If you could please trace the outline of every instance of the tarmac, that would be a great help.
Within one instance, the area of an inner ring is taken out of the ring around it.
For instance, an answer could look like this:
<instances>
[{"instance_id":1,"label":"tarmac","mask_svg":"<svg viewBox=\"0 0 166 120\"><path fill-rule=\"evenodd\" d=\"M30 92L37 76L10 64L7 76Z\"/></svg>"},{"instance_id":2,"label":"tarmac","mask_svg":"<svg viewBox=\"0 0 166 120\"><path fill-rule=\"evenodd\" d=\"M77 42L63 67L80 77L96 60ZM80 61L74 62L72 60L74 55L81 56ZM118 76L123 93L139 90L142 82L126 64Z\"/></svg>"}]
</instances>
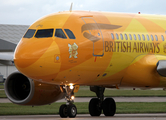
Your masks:
<instances>
[{"instance_id":1,"label":"tarmac","mask_svg":"<svg viewBox=\"0 0 166 120\"><path fill-rule=\"evenodd\" d=\"M8 116L0 116L0 120L56 120L54 119L59 120L86 120L84 119L89 120L101 120L99 119L106 120L166 120L166 114L115 114L115 116L111 117L106 117L103 115L99 117L92 117L88 114L79 114L75 117L77 118L60 118L60 116L58 115L24 115Z\"/></svg>"},{"instance_id":2,"label":"tarmac","mask_svg":"<svg viewBox=\"0 0 166 120\"><path fill-rule=\"evenodd\" d=\"M115 102L166 102L166 97L111 97L114 98ZM88 102L93 98L91 97L82 97L84 98L80 97L76 97L78 98L75 98L74 102ZM0 98L0 103L10 103L10 100L6 98ZM64 99L60 100L55 102L66 102L66 100Z\"/></svg>"}]
</instances>

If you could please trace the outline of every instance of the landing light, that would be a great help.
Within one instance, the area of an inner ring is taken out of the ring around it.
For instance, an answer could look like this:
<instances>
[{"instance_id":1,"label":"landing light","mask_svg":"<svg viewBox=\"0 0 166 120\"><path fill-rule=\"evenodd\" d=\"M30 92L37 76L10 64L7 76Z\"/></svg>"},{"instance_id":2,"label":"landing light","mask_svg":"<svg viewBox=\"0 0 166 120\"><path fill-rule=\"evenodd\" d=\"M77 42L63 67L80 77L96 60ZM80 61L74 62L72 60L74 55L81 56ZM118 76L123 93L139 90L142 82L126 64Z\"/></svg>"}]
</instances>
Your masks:
<instances>
[{"instance_id":1,"label":"landing light","mask_svg":"<svg viewBox=\"0 0 166 120\"><path fill-rule=\"evenodd\" d=\"M74 89L74 88L73 84L69 84L70 88L70 89Z\"/></svg>"},{"instance_id":2,"label":"landing light","mask_svg":"<svg viewBox=\"0 0 166 120\"><path fill-rule=\"evenodd\" d=\"M73 89L74 88L73 84L71 87L70 85L70 89Z\"/></svg>"},{"instance_id":3,"label":"landing light","mask_svg":"<svg viewBox=\"0 0 166 120\"><path fill-rule=\"evenodd\" d=\"M71 99L74 100L76 98L73 96L71 96Z\"/></svg>"}]
</instances>

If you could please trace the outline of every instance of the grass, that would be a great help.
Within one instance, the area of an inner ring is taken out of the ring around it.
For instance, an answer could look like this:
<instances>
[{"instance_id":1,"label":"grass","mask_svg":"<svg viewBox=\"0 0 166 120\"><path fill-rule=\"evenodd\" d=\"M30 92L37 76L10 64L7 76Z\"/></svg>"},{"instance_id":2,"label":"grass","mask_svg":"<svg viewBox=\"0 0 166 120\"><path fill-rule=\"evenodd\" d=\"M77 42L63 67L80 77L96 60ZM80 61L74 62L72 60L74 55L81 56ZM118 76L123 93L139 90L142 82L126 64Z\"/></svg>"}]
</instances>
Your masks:
<instances>
[{"instance_id":1,"label":"grass","mask_svg":"<svg viewBox=\"0 0 166 120\"><path fill-rule=\"evenodd\" d=\"M104 93L105 97L164 97L166 96L166 92L162 90L128 90L118 89L120 90L114 89L106 89ZM97 95L95 93L90 91L89 87L80 87L79 91L76 93L75 94L76 97L93 97Z\"/></svg>"},{"instance_id":2,"label":"grass","mask_svg":"<svg viewBox=\"0 0 166 120\"><path fill-rule=\"evenodd\" d=\"M166 92L162 90L134 90L136 91L130 90L106 90L104 94L106 98L107 97L164 97L166 96ZM90 91L80 91L82 90L78 91L78 93L75 93L75 96L78 97L91 97L96 96L96 94Z\"/></svg>"},{"instance_id":3,"label":"grass","mask_svg":"<svg viewBox=\"0 0 166 120\"><path fill-rule=\"evenodd\" d=\"M3 83L0 83L0 89L4 89L4 87Z\"/></svg>"},{"instance_id":4,"label":"grass","mask_svg":"<svg viewBox=\"0 0 166 120\"><path fill-rule=\"evenodd\" d=\"M106 89L104 94L106 98L107 97L165 97L166 95L166 91L160 90L122 90L110 89ZM80 87L79 91L76 94L75 92L75 97L96 97L96 94L95 93L90 91L89 87ZM0 98L5 98L6 96L4 90L0 90Z\"/></svg>"},{"instance_id":5,"label":"grass","mask_svg":"<svg viewBox=\"0 0 166 120\"><path fill-rule=\"evenodd\" d=\"M30 107L32 106L21 106L10 103L0 103L0 115L47 115L58 114L59 112L59 108L61 104L65 104L63 103L54 103L50 105L40 106ZM166 104L165 102L159 103L127 103L119 102L121 103L116 103L117 109L117 114L124 113L122 114L133 113L166 113ZM88 114L88 102L84 102L86 103L75 103L76 107L77 105L77 110L78 114Z\"/></svg>"},{"instance_id":6,"label":"grass","mask_svg":"<svg viewBox=\"0 0 166 120\"><path fill-rule=\"evenodd\" d=\"M0 90L0 98L6 98L6 95L4 90Z\"/></svg>"}]
</instances>

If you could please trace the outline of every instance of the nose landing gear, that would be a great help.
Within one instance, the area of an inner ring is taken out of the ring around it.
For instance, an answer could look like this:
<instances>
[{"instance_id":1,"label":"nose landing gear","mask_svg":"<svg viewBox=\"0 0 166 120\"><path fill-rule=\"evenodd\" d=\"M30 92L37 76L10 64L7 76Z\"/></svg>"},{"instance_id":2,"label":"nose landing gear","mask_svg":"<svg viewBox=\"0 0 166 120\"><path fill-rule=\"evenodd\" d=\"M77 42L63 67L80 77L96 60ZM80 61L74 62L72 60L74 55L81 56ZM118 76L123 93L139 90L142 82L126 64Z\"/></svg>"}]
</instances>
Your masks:
<instances>
[{"instance_id":1,"label":"nose landing gear","mask_svg":"<svg viewBox=\"0 0 166 120\"><path fill-rule=\"evenodd\" d=\"M67 101L67 103L60 106L59 113L62 118L68 118L66 117L75 118L77 114L77 109L75 105L73 104L74 102L74 88L76 88L72 85L68 86L63 86L63 88L66 92L66 97L65 98Z\"/></svg>"},{"instance_id":2,"label":"nose landing gear","mask_svg":"<svg viewBox=\"0 0 166 120\"><path fill-rule=\"evenodd\" d=\"M59 113L61 117L61 118L65 118L70 117L71 118L75 118L77 113L77 109L75 105L74 104L70 104L68 105L65 104L61 105L61 106L59 110Z\"/></svg>"}]
</instances>

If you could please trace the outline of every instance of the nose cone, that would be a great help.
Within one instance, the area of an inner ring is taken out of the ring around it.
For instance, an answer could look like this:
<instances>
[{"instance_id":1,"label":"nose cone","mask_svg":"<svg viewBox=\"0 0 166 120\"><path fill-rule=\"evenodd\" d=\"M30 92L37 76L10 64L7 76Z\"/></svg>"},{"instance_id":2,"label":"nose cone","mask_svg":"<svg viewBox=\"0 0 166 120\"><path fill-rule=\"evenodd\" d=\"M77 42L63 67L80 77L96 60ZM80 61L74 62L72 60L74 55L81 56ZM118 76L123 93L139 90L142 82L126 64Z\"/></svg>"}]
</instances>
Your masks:
<instances>
[{"instance_id":1,"label":"nose cone","mask_svg":"<svg viewBox=\"0 0 166 120\"><path fill-rule=\"evenodd\" d=\"M34 38L32 39L22 39L18 46L17 46L14 59L15 65L19 71L31 79L46 80L46 81L54 79L57 74L59 71L61 66L60 57L60 53L59 48L56 42L51 38L45 38L38 39Z\"/></svg>"},{"instance_id":2,"label":"nose cone","mask_svg":"<svg viewBox=\"0 0 166 120\"><path fill-rule=\"evenodd\" d=\"M27 39L23 38L18 45L15 52L14 58L14 62L16 66L16 67L21 68L25 68L33 64L34 63L44 54L51 44L52 43L52 39L48 40L49 39L43 39L41 40L33 38L31 39Z\"/></svg>"}]
</instances>

